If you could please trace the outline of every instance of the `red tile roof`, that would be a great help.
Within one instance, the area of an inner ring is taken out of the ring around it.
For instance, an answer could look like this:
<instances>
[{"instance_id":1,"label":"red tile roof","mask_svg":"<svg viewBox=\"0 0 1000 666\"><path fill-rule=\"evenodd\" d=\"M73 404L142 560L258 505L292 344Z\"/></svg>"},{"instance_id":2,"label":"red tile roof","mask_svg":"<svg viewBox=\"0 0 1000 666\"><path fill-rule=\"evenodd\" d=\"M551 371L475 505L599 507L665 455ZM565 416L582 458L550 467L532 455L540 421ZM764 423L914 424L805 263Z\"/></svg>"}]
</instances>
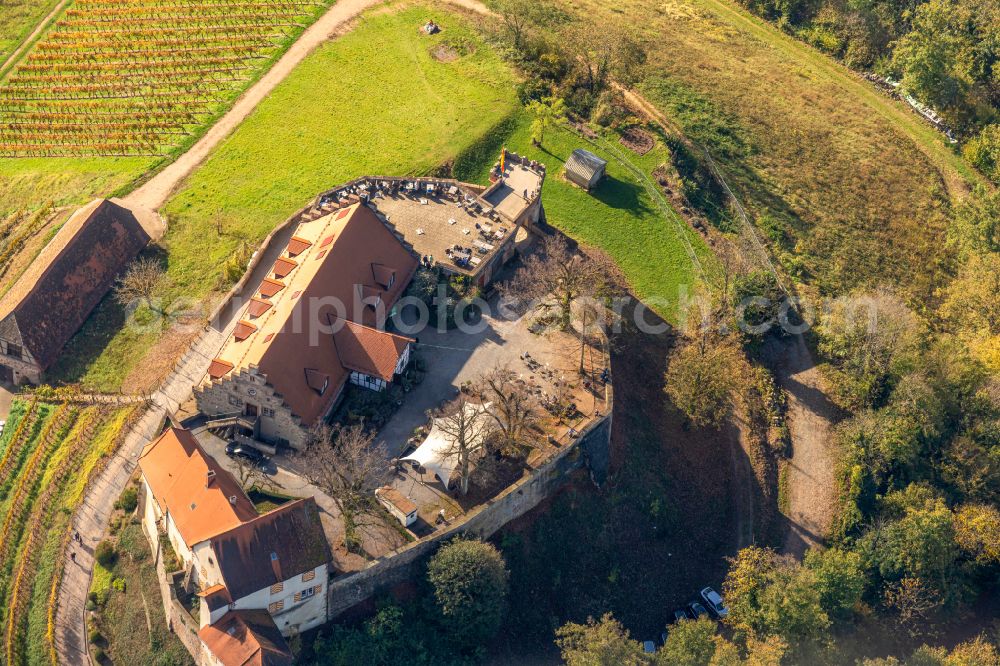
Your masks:
<instances>
[{"instance_id":1,"label":"red tile roof","mask_svg":"<svg viewBox=\"0 0 1000 666\"><path fill-rule=\"evenodd\" d=\"M257 326L254 324L244 320L240 320L234 330L234 336L236 340L245 340L257 330Z\"/></svg>"},{"instance_id":2,"label":"red tile roof","mask_svg":"<svg viewBox=\"0 0 1000 666\"><path fill-rule=\"evenodd\" d=\"M207 625L198 632L199 638L212 654L225 666L291 666L294 660L291 652L269 613L264 610L236 610L228 612L213 625Z\"/></svg>"},{"instance_id":3,"label":"red tile roof","mask_svg":"<svg viewBox=\"0 0 1000 666\"><path fill-rule=\"evenodd\" d=\"M374 279L377 284L386 289L393 285L396 273L395 270L390 267L379 264L372 264L372 270Z\"/></svg>"},{"instance_id":4,"label":"red tile roof","mask_svg":"<svg viewBox=\"0 0 1000 666\"><path fill-rule=\"evenodd\" d=\"M398 300L419 264L417 259L369 208L359 205L347 210L349 217L335 224L339 231L331 235L337 242L331 241L313 279L301 287L303 292L291 317L300 317L299 321L325 321L345 313L337 311L328 301L335 300L346 305L348 318L361 320L374 314L370 307L353 313L356 285L369 285L372 281L372 263L395 267L397 278L392 288L380 293L383 302L388 309ZM338 356L336 344L325 334L316 340L310 326L285 326L276 333L257 363L258 368L307 428L326 412L338 396L349 375L345 365ZM321 395L309 384L304 374L307 368L330 377L328 390Z\"/></svg>"},{"instance_id":5,"label":"red tile roof","mask_svg":"<svg viewBox=\"0 0 1000 666\"><path fill-rule=\"evenodd\" d=\"M234 365L227 361L219 359L213 359L210 365L208 373L211 378L218 379L226 375L233 369Z\"/></svg>"},{"instance_id":6,"label":"red tile roof","mask_svg":"<svg viewBox=\"0 0 1000 666\"><path fill-rule=\"evenodd\" d=\"M277 278L285 278L294 268L298 266L297 262L289 258L282 257L275 261L273 271Z\"/></svg>"},{"instance_id":7,"label":"red tile roof","mask_svg":"<svg viewBox=\"0 0 1000 666\"><path fill-rule=\"evenodd\" d=\"M281 291L285 286L285 284L279 281L268 278L265 278L262 282L259 292L265 298L271 298Z\"/></svg>"},{"instance_id":8,"label":"red tile roof","mask_svg":"<svg viewBox=\"0 0 1000 666\"><path fill-rule=\"evenodd\" d=\"M162 511L170 515L184 541L189 547L242 524L258 516L254 506L232 475L221 467L211 456L207 455L189 431L171 427L145 448L138 462L144 477Z\"/></svg>"},{"instance_id":9,"label":"red tile roof","mask_svg":"<svg viewBox=\"0 0 1000 666\"><path fill-rule=\"evenodd\" d=\"M248 307L248 314L254 318L260 317L273 307L273 304L267 300L254 297Z\"/></svg>"},{"instance_id":10,"label":"red tile roof","mask_svg":"<svg viewBox=\"0 0 1000 666\"><path fill-rule=\"evenodd\" d=\"M339 357L344 366L352 370L391 381L400 358L409 344L413 343L414 339L393 334L346 320L337 323L338 328L333 335Z\"/></svg>"},{"instance_id":11,"label":"red tile roof","mask_svg":"<svg viewBox=\"0 0 1000 666\"><path fill-rule=\"evenodd\" d=\"M288 244L287 249L289 256L294 257L306 250L313 244L310 241L293 235Z\"/></svg>"}]
</instances>

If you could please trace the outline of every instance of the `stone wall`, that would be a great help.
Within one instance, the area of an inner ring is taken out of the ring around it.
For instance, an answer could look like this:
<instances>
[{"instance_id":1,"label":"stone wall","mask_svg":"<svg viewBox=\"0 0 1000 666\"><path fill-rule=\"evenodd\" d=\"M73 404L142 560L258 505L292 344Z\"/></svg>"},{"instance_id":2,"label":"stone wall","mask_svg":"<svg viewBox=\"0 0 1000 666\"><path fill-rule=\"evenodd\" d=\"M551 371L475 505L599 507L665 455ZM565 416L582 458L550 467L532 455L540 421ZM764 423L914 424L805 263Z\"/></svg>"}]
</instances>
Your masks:
<instances>
[{"instance_id":1,"label":"stone wall","mask_svg":"<svg viewBox=\"0 0 1000 666\"><path fill-rule=\"evenodd\" d=\"M277 445L286 443L294 448L303 448L308 438L308 431L302 427L300 419L293 414L283 399L266 380L265 376L252 370L241 369L232 372L224 378L195 388L194 393L199 411L209 417L214 418L243 414L247 403L257 405L260 430L258 436L262 441Z\"/></svg>"},{"instance_id":2,"label":"stone wall","mask_svg":"<svg viewBox=\"0 0 1000 666\"><path fill-rule=\"evenodd\" d=\"M457 535L464 535L486 539L511 522L534 508L564 485L570 473L584 467L589 467L593 478L599 482L605 478L610 451L611 419L609 415L592 424L571 444L531 475L515 483L495 498L472 511L447 529L411 543L376 560L363 570L342 575L332 580L328 590L328 610L330 619L334 619L349 609L388 588L419 574L419 568L441 543Z\"/></svg>"}]
</instances>

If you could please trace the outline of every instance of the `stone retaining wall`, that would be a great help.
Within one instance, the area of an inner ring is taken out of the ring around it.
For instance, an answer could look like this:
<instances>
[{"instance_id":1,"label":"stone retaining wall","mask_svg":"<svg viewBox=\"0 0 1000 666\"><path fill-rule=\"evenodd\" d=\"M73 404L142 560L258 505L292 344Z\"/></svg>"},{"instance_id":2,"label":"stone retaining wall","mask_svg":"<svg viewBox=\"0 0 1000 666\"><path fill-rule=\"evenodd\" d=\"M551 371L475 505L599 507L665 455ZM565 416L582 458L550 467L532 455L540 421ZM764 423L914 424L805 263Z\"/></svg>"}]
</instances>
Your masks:
<instances>
[{"instance_id":1,"label":"stone retaining wall","mask_svg":"<svg viewBox=\"0 0 1000 666\"><path fill-rule=\"evenodd\" d=\"M534 508L564 485L569 473L587 466L596 482L605 479L610 448L611 416L607 415L602 419L594 422L570 445L533 473L509 487L497 497L468 513L445 530L413 542L374 561L365 569L340 576L331 581L328 591L328 619L335 619L349 609L390 587L419 575L419 566L441 543L461 534L485 539L490 537L506 525Z\"/></svg>"}]
</instances>

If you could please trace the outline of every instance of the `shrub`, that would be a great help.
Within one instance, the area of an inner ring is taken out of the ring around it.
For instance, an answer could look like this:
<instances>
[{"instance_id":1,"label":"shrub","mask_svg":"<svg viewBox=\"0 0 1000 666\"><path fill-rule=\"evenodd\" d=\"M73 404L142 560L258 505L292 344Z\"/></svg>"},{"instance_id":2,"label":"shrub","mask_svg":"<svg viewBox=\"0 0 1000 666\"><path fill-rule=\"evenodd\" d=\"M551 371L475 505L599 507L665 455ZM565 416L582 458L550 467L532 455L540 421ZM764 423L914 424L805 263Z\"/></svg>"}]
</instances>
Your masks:
<instances>
[{"instance_id":1,"label":"shrub","mask_svg":"<svg viewBox=\"0 0 1000 666\"><path fill-rule=\"evenodd\" d=\"M995 183L1000 183L1000 124L993 124L984 128L979 135L970 140L963 149L963 155L978 169Z\"/></svg>"},{"instance_id":2,"label":"shrub","mask_svg":"<svg viewBox=\"0 0 1000 666\"><path fill-rule=\"evenodd\" d=\"M129 487L124 491L115 505L116 507L129 514L135 511L138 505L138 497L137 490L133 487Z\"/></svg>"},{"instance_id":3,"label":"shrub","mask_svg":"<svg viewBox=\"0 0 1000 666\"><path fill-rule=\"evenodd\" d=\"M112 582L112 588L117 591L123 593L126 591L126 582L124 578L114 578Z\"/></svg>"},{"instance_id":4,"label":"shrub","mask_svg":"<svg viewBox=\"0 0 1000 666\"><path fill-rule=\"evenodd\" d=\"M89 643L93 644L97 644L101 641L103 637L100 631L96 628L90 628L88 635L88 639Z\"/></svg>"},{"instance_id":5,"label":"shrub","mask_svg":"<svg viewBox=\"0 0 1000 666\"><path fill-rule=\"evenodd\" d=\"M95 551L95 559L100 565L106 568L110 568L114 563L116 556L115 550L111 542L104 540L99 543Z\"/></svg>"},{"instance_id":6,"label":"shrub","mask_svg":"<svg viewBox=\"0 0 1000 666\"><path fill-rule=\"evenodd\" d=\"M456 540L442 547L433 557L428 566L428 578L433 588L437 607L446 630L455 639L464 646L472 646L490 638L498 628L505 612L508 589L508 573L504 560L494 546L480 541Z\"/></svg>"}]
</instances>

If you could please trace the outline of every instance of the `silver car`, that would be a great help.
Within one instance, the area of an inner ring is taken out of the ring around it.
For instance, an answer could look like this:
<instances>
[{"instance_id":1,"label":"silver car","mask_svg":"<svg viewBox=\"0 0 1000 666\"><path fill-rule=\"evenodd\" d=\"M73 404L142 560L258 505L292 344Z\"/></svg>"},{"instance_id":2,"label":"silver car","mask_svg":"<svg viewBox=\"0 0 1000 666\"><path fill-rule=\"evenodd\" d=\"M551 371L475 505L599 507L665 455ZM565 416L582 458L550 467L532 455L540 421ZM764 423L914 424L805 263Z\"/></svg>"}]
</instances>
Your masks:
<instances>
[{"instance_id":1,"label":"silver car","mask_svg":"<svg viewBox=\"0 0 1000 666\"><path fill-rule=\"evenodd\" d=\"M728 608L724 605L722 597L712 587L707 587L702 590L700 595L711 614L719 619L725 618L728 614Z\"/></svg>"}]
</instances>

